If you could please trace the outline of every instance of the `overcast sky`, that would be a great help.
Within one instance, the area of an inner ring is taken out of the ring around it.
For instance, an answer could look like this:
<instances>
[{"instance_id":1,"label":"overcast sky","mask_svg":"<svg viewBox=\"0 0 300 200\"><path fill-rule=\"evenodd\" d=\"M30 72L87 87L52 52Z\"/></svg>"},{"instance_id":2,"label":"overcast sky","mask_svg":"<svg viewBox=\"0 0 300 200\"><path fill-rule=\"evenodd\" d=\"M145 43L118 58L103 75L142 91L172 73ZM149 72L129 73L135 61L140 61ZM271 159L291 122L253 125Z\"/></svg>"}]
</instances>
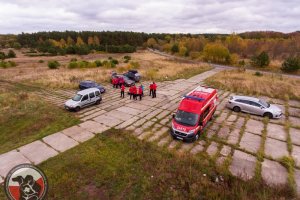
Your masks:
<instances>
[{"instance_id":1,"label":"overcast sky","mask_svg":"<svg viewBox=\"0 0 300 200\"><path fill-rule=\"evenodd\" d=\"M107 30L136 31L140 32L193 33L224 33L239 32L259 30L269 30L285 32L292 32L300 29L300 0L235 0L0 0L0 33L14 33L44 31L85 30L91 30L98 31Z\"/></svg>"}]
</instances>

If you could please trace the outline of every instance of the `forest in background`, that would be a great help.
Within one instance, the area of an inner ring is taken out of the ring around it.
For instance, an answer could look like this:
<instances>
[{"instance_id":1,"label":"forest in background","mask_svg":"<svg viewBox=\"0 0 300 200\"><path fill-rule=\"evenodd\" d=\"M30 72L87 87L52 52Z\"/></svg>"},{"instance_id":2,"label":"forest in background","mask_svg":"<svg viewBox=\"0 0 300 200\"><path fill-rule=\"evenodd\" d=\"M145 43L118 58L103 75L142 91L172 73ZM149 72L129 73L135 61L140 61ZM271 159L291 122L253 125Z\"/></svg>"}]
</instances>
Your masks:
<instances>
[{"instance_id":1,"label":"forest in background","mask_svg":"<svg viewBox=\"0 0 300 200\"><path fill-rule=\"evenodd\" d=\"M7 47L20 48L22 47L29 48L52 55L78 54L82 55L87 54L93 51L100 51L114 53L130 53L135 51L139 47L147 47L170 53L176 55L209 62L242 66L267 67L271 61L279 61L281 67L287 72L299 71L300 65L300 32L286 33L267 31L262 31L226 34L176 34L154 33L145 33L114 31L116 32L104 31L99 32L91 31L84 31L80 32L70 31L60 32L54 31L52 32L24 33L16 35L0 35L0 46L3 48Z\"/></svg>"}]
</instances>

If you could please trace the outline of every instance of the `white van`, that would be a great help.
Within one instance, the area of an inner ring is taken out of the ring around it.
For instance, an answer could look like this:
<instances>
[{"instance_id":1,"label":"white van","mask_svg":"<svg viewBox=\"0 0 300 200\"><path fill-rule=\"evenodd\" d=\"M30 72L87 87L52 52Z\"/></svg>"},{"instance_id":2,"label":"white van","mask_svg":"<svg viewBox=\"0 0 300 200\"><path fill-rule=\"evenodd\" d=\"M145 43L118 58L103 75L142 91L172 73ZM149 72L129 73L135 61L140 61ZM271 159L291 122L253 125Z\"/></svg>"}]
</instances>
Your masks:
<instances>
[{"instance_id":1,"label":"white van","mask_svg":"<svg viewBox=\"0 0 300 200\"><path fill-rule=\"evenodd\" d=\"M66 100L65 107L68 110L73 110L78 111L82 108L93 104L100 104L100 103L102 99L100 90L96 88L91 88L83 90L82 90L77 93L73 98L67 101Z\"/></svg>"}]
</instances>

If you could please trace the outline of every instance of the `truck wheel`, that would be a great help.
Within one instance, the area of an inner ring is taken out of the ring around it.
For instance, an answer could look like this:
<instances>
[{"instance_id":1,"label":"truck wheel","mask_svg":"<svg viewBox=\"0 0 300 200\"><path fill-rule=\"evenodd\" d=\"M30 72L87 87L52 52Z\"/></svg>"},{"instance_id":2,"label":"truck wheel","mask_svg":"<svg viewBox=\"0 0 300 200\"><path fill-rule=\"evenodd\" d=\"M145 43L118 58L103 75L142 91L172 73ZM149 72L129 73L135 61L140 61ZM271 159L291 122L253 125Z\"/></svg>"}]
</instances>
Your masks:
<instances>
[{"instance_id":1,"label":"truck wheel","mask_svg":"<svg viewBox=\"0 0 300 200\"><path fill-rule=\"evenodd\" d=\"M101 101L102 100L97 100L96 103L96 105L99 105Z\"/></svg>"},{"instance_id":2,"label":"truck wheel","mask_svg":"<svg viewBox=\"0 0 300 200\"><path fill-rule=\"evenodd\" d=\"M236 106L234 108L233 106L233 111L236 112L240 112L241 111L240 107Z\"/></svg>"},{"instance_id":3,"label":"truck wheel","mask_svg":"<svg viewBox=\"0 0 300 200\"><path fill-rule=\"evenodd\" d=\"M78 105L75 109L76 113L77 112L81 109L80 108Z\"/></svg>"},{"instance_id":4,"label":"truck wheel","mask_svg":"<svg viewBox=\"0 0 300 200\"><path fill-rule=\"evenodd\" d=\"M273 115L271 113L267 112L265 113L264 113L263 117L268 117L270 119L274 118L273 117Z\"/></svg>"}]
</instances>

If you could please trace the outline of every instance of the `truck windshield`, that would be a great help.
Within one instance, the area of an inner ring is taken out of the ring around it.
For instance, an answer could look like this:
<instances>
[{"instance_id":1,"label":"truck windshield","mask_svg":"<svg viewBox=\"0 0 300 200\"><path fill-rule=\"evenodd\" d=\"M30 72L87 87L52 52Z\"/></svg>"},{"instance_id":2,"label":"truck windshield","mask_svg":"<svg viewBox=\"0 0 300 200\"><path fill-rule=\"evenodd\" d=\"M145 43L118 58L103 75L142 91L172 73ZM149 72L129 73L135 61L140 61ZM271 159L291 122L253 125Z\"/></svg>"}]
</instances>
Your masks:
<instances>
[{"instance_id":1,"label":"truck windshield","mask_svg":"<svg viewBox=\"0 0 300 200\"><path fill-rule=\"evenodd\" d=\"M71 99L74 101L81 101L79 100L83 97L81 96L83 95L77 94Z\"/></svg>"},{"instance_id":2,"label":"truck windshield","mask_svg":"<svg viewBox=\"0 0 300 200\"><path fill-rule=\"evenodd\" d=\"M180 124L188 126L195 126L197 124L198 120L198 115L193 113L187 112L180 110L178 110L175 117L175 121Z\"/></svg>"}]
</instances>

